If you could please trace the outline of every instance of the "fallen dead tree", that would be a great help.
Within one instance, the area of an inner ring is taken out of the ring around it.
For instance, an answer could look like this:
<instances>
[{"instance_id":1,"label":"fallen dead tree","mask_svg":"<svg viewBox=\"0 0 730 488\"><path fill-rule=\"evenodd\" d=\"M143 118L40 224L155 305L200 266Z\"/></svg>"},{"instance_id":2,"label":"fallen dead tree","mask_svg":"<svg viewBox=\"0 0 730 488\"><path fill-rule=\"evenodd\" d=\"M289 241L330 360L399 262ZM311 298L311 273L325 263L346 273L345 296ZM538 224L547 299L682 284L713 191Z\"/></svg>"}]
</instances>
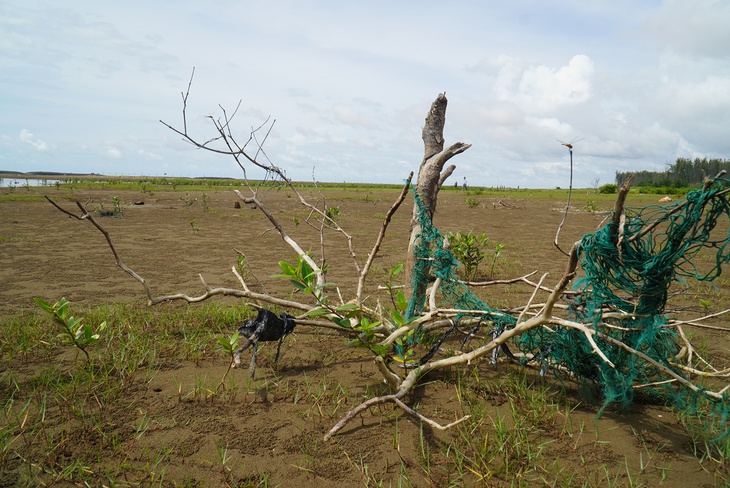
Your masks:
<instances>
[{"instance_id":1,"label":"fallen dead tree","mask_svg":"<svg viewBox=\"0 0 730 488\"><path fill-rule=\"evenodd\" d=\"M266 138L258 142L256 128L245 143L239 144L230 132L233 115L211 120L217 134L203 143L187 132L186 109L191 85L183 96L183 130L162 122L196 147L233 157L245 175L247 165L257 166L292 190L309 213L306 223L318 230L320 238L320 261L303 250L266 206L255 185L248 182L248 194L235 190L241 202L256 205L286 244L296 252L297 262L282 264L282 272L307 298L297 301L251 291L234 266L232 270L242 286L238 288L211 287L200 277L205 292L197 296L178 294L154 296L146 280L123 262L110 236L79 201L77 215L49 199L60 211L96 227L104 236L120 268L143 285L149 305L178 300L194 304L216 296L233 296L298 312L295 321L338 328L355 338L354 343L371 351L375 366L393 393L366 400L351 410L324 436L327 440L342 430L348 422L375 404L393 403L408 414L443 430L467 419L462 416L444 425L419 413L407 403L409 395L427 373L446 368L463 367L486 358L496 362L500 350L509 343L518 349L520 362L578 380L601 384L607 403L630 404L634 391L650 389L668 396L690 394L707 403L707 410L726 416L729 368L712 366L686 336L685 327L706 327L702 318L673 322L664 315L670 285L700 248L718 249L717 266L705 278L715 278L728 260L728 237L709 238L717 219L728 215L728 182L718 175L687 201L637 219L635 214L628 216L624 205L631 185L622 185L610 222L603 229L572 244L563 276L551 287L545 274L536 284L525 277L515 279L532 284L534 290L527 304L514 310L498 310L479 300L466 284L455 277L454 269L458 264L449 250L449 243L432 224L437 189L454 169L441 171L446 160L469 147L461 142L444 149L442 132L445 113L445 97L440 94L428 116L424 136L426 173L419 173L419 189L427 177L437 180L429 200L424 202L424 192L415 190L414 221L409 254L413 263L410 300L390 311L365 299L365 284L391 219L409 193L412 175L407 178L401 193L387 213L378 236L364 260L358 257L352 238L328 213L325 198L314 204L307 200L279 167L259 159ZM334 297L325 279L325 251L328 231L343 235L358 278L353 298ZM454 351L440 348L452 332L468 325L461 346ZM469 349L466 342L479 335L483 342ZM587 273L586 279L574 284L579 267ZM430 350L425 346L427 337L438 339ZM699 382L709 378L714 382L711 387ZM644 266L650 255L655 266ZM539 303L540 293L548 295Z\"/></svg>"}]
</instances>

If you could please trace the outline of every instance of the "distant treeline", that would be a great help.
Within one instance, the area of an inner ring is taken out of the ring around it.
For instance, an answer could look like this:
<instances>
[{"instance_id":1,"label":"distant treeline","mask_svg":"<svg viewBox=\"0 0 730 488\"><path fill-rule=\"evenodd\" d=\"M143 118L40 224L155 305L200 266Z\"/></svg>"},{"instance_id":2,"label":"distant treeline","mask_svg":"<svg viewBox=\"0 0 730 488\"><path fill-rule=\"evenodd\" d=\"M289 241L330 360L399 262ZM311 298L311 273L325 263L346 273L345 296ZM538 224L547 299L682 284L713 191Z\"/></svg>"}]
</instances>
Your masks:
<instances>
[{"instance_id":1,"label":"distant treeline","mask_svg":"<svg viewBox=\"0 0 730 488\"><path fill-rule=\"evenodd\" d=\"M730 172L730 160L718 159L697 158L693 160L684 158L678 158L675 163L668 166L667 170L662 172L650 171L633 172L635 176L632 185L637 186L670 187L680 188L693 187L703 182L705 177L713 177L723 170ZM620 185L632 172L616 172L616 184Z\"/></svg>"}]
</instances>

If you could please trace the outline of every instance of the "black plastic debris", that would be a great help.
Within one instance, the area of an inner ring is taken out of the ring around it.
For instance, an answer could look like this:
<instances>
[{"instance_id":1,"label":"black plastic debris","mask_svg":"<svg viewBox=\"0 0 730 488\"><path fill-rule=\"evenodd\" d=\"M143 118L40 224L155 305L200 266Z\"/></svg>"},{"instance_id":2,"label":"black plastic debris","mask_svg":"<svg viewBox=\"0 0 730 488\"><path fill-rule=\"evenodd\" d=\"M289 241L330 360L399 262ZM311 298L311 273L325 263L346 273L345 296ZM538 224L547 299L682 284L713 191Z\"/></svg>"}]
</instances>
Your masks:
<instances>
[{"instance_id":1,"label":"black plastic debris","mask_svg":"<svg viewBox=\"0 0 730 488\"><path fill-rule=\"evenodd\" d=\"M292 333L296 324L293 317L283 312L279 316L267 309L261 307L256 318L247 321L238 329L239 333L248 339L234 355L234 366L240 366L240 354L253 344L252 355L250 365L250 376L254 378L256 363L256 355L259 341L269 342L278 341L275 362L278 361L281 345L285 336Z\"/></svg>"}]
</instances>

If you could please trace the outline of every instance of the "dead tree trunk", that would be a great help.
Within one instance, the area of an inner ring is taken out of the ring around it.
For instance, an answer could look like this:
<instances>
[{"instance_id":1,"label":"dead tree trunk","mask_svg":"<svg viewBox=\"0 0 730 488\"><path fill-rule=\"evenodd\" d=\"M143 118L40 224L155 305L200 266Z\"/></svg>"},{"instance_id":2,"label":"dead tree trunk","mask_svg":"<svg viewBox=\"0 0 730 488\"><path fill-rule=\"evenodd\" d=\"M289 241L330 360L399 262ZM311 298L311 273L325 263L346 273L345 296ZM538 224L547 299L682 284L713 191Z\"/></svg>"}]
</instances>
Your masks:
<instances>
[{"instance_id":1,"label":"dead tree trunk","mask_svg":"<svg viewBox=\"0 0 730 488\"><path fill-rule=\"evenodd\" d=\"M424 157L420 166L415 190L427 210L429 218L433 219L436 208L438 192L445 181L454 171L456 166L452 165L443 170L445 163L454 156L463 152L472 145L458 142L444 149L444 143L443 132L445 123L447 100L444 92L435 99L425 120L425 124L422 130L422 137L424 144ZM411 281L415 263L413 250L418 240L421 229L417 216L418 207L414 204L407 258L406 258L407 280Z\"/></svg>"}]
</instances>

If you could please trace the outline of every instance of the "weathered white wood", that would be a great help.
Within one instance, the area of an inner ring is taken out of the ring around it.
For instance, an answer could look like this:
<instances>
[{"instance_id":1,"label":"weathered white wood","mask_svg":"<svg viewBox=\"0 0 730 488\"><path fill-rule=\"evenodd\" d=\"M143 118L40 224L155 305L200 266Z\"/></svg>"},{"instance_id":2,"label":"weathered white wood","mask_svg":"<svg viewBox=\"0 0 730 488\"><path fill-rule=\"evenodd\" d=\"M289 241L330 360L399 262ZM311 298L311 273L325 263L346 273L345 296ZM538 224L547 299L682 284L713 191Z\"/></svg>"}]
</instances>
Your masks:
<instances>
[{"instance_id":1,"label":"weathered white wood","mask_svg":"<svg viewBox=\"0 0 730 488\"><path fill-rule=\"evenodd\" d=\"M440 93L434 101L425 120L425 124L422 130L422 139L424 143L424 157L420 166L415 189L419 197L427 208L429 218L433 219L436 209L438 192L445 181L454 171L455 165L450 166L444 170L444 165L454 156L467 150L472 144L457 142L444 149L444 142L443 133L445 122L447 103L445 93ZM406 260L407 279L410 283L415 262L413 255L413 250L421 230L417 215L418 209L414 203L408 249Z\"/></svg>"}]
</instances>

